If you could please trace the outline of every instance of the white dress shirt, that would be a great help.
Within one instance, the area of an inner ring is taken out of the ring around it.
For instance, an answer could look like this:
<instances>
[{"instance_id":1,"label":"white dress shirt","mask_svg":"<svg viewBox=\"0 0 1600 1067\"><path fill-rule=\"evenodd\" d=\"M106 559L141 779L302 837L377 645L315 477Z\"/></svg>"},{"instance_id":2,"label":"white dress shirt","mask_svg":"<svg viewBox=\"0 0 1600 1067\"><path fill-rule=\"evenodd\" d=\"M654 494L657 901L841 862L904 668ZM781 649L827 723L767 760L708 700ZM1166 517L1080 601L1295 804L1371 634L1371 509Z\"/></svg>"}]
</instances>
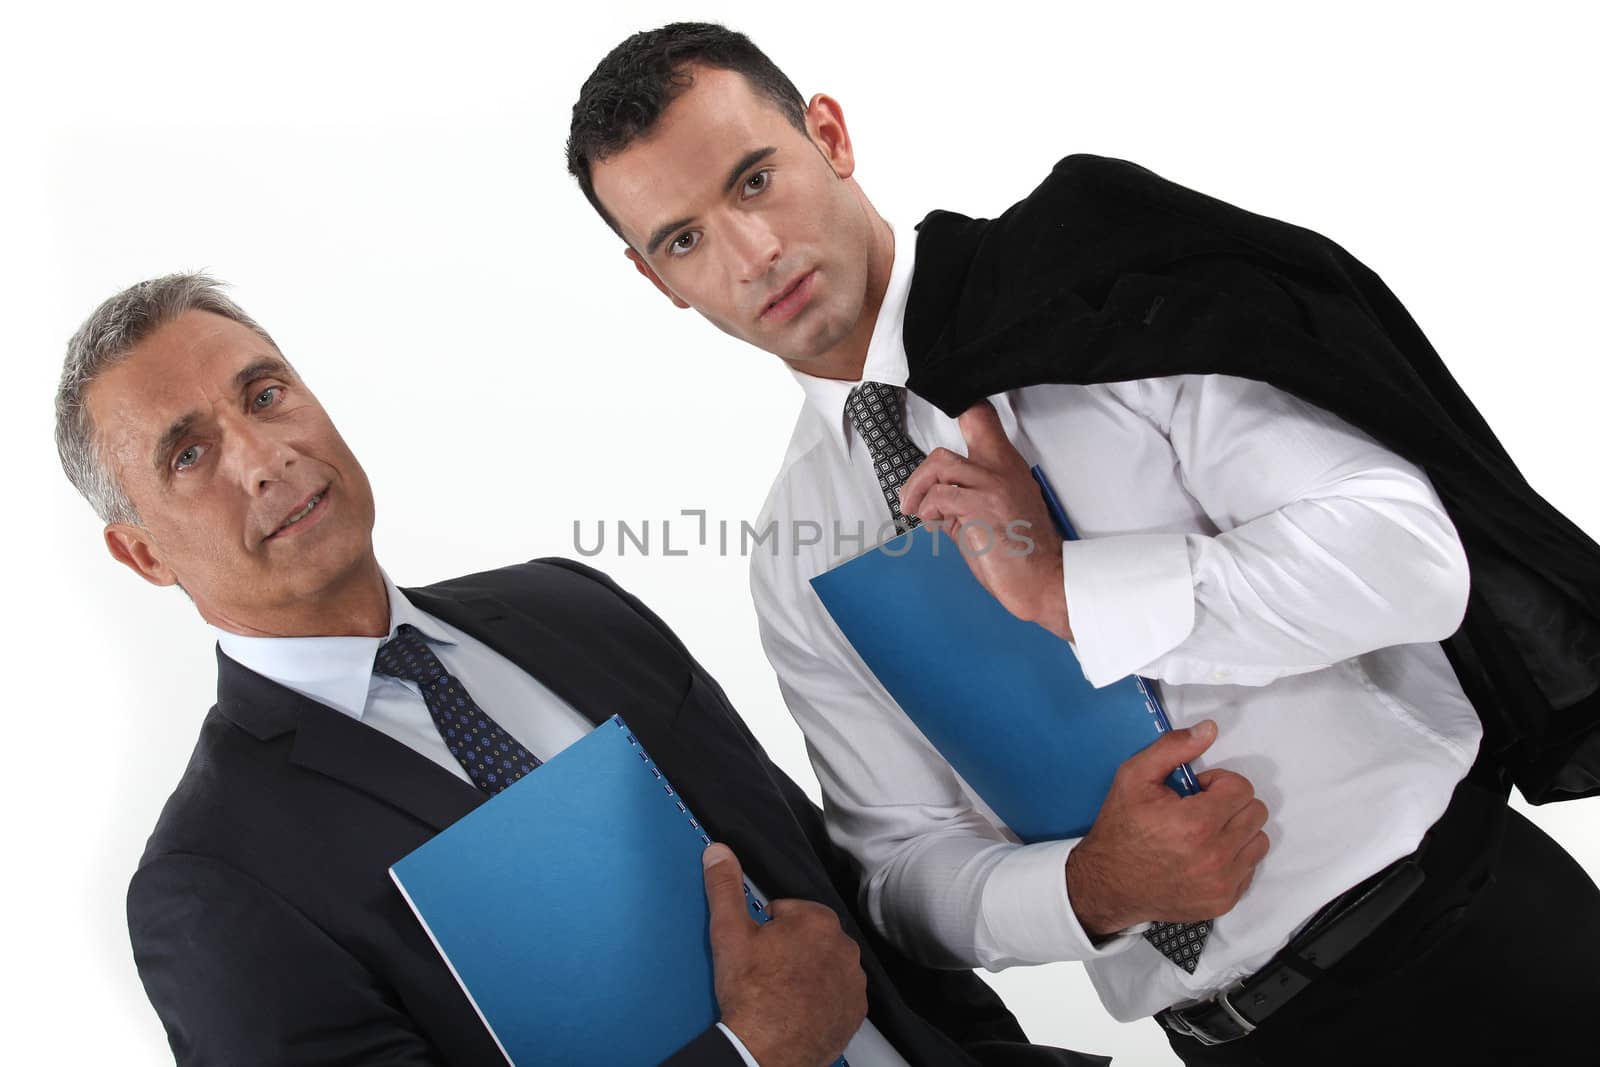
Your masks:
<instances>
[{"instance_id":1,"label":"white dress shirt","mask_svg":"<svg viewBox=\"0 0 1600 1067\"><path fill-rule=\"evenodd\" d=\"M391 624L385 637L248 637L211 627L223 652L236 662L308 698L365 723L414 750L469 784L472 780L446 746L415 683L373 672L376 651L405 623L417 628L448 672L463 682L476 704L540 760L547 760L592 731L594 724L525 671L472 636L415 607L384 574ZM854 1067L908 1067L873 1024L866 1022L845 1051ZM734 1033L719 1022L718 1026L748 1067L760 1067Z\"/></svg>"},{"instance_id":2,"label":"white dress shirt","mask_svg":"<svg viewBox=\"0 0 1600 1067\"><path fill-rule=\"evenodd\" d=\"M1482 729L1439 646L1464 615L1469 573L1457 535L1424 474L1345 423L1262 383L1222 376L1187 376L1087 386L1038 385L991 397L1007 435L1026 459L1042 467L1083 540L1063 545L1066 598L1080 665L1095 686L1135 673L1158 678L1174 727L1216 719L1220 734L1195 769L1229 768L1248 777L1269 810L1270 851L1237 907L1218 919L1192 976L1165 959L1132 929L1096 947L1076 920L1067 895L1064 861L1077 840L1022 845L922 736L840 635L807 580L878 542L889 515L866 448L844 412L849 383L796 374L806 399L758 527L775 521L778 537L752 551L751 582L763 643L824 790L830 834L864 864L864 910L889 938L925 963L988 967L1081 958L1108 1012L1123 1022L1208 994L1261 967L1325 901L1416 847L1474 758ZM915 245L901 239L862 378L903 387L908 374L902 331ZM919 447L967 452L956 421L908 392L906 430Z\"/></svg>"}]
</instances>

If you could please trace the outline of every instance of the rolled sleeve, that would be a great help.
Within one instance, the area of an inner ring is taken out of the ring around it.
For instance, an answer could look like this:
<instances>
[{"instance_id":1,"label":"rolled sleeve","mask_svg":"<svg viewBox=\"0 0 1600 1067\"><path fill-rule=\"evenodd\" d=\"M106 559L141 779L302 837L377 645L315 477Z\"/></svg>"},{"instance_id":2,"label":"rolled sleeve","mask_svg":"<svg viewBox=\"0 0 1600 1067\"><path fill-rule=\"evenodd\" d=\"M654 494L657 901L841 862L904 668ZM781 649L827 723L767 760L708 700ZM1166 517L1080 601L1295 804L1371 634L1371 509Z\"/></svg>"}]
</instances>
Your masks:
<instances>
[{"instance_id":1,"label":"rolled sleeve","mask_svg":"<svg viewBox=\"0 0 1600 1067\"><path fill-rule=\"evenodd\" d=\"M1195 626L1195 595L1187 537L1183 534L1134 534L1065 542L1062 549L1065 597L1078 660L1087 680L1098 688L1130 675L1183 643Z\"/></svg>"}]
</instances>

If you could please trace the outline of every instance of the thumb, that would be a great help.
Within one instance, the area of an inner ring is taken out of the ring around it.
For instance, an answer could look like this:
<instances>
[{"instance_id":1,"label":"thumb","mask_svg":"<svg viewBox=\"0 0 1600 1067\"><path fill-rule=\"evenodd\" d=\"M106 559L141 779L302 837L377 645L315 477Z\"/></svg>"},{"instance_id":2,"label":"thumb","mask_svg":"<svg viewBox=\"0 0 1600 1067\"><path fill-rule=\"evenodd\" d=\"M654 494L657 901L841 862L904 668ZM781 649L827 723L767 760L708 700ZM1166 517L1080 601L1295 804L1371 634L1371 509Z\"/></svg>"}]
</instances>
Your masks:
<instances>
[{"instance_id":1,"label":"thumb","mask_svg":"<svg viewBox=\"0 0 1600 1067\"><path fill-rule=\"evenodd\" d=\"M746 905L741 867L733 852L724 844L716 843L707 847L702 855L706 894L710 915L709 933L714 958L756 927Z\"/></svg>"},{"instance_id":2,"label":"thumb","mask_svg":"<svg viewBox=\"0 0 1600 1067\"><path fill-rule=\"evenodd\" d=\"M968 458L979 462L985 466L992 466L994 461L1016 451L1006 436L996 411L989 401L983 400L970 407L958 417L958 425L968 446Z\"/></svg>"},{"instance_id":3,"label":"thumb","mask_svg":"<svg viewBox=\"0 0 1600 1067\"><path fill-rule=\"evenodd\" d=\"M1209 748L1217 736L1217 726L1213 720L1207 719L1189 728L1166 731L1152 743L1125 761L1124 767L1140 781L1160 783L1179 765L1196 758Z\"/></svg>"}]
</instances>

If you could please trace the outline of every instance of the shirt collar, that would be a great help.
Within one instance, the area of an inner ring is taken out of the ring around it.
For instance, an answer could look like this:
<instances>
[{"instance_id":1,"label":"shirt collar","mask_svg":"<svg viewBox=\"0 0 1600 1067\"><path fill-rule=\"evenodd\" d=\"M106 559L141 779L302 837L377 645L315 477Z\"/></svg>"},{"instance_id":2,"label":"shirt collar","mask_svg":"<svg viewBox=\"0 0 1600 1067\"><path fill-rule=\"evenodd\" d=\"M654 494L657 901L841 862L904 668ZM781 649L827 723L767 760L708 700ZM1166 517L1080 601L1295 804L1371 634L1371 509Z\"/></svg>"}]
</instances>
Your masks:
<instances>
[{"instance_id":1,"label":"shirt collar","mask_svg":"<svg viewBox=\"0 0 1600 1067\"><path fill-rule=\"evenodd\" d=\"M376 651L403 624L413 625L430 643L448 645L456 644L436 619L412 605L384 572L383 576L390 615L390 626L386 636L255 637L236 634L211 626L222 651L236 662L296 692L360 720L364 717Z\"/></svg>"},{"instance_id":2,"label":"shirt collar","mask_svg":"<svg viewBox=\"0 0 1600 1067\"><path fill-rule=\"evenodd\" d=\"M910 374L902 334L914 263L915 228L895 229L896 238L891 272L870 340L861 379L855 382L821 378L790 368L806 395L806 401L820 416L843 453L849 455L851 437L846 402L850 390L863 381L872 381L903 388Z\"/></svg>"}]
</instances>

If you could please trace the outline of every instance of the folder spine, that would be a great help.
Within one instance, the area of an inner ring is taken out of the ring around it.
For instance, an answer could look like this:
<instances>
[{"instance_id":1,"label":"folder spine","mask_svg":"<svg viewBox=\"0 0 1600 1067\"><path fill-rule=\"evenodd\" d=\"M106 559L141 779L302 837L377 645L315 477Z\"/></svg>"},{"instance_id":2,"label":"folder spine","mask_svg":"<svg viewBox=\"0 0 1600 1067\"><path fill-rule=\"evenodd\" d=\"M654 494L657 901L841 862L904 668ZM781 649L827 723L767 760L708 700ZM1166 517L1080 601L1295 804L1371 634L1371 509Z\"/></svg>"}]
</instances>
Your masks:
<instances>
[{"instance_id":1,"label":"folder spine","mask_svg":"<svg viewBox=\"0 0 1600 1067\"><path fill-rule=\"evenodd\" d=\"M705 847L713 843L701 824L674 790L666 776L662 773L620 716L613 715L609 721L624 734L625 739L633 748L644 766L660 784L665 794L683 815L689 828L693 831ZM748 910L759 924L769 919L764 902L753 891L746 879L743 886Z\"/></svg>"}]
</instances>

